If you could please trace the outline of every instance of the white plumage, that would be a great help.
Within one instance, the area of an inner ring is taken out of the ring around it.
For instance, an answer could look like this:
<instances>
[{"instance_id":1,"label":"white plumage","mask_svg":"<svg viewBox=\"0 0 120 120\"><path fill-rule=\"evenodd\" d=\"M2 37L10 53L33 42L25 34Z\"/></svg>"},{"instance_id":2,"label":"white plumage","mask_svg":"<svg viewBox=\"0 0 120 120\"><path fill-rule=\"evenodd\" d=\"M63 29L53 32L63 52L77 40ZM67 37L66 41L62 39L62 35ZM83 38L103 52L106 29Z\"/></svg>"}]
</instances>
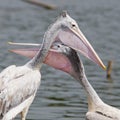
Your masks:
<instances>
[{"instance_id":1,"label":"white plumage","mask_svg":"<svg viewBox=\"0 0 120 120\"><path fill-rule=\"evenodd\" d=\"M39 71L46 56L51 46L54 41L59 41L80 52L88 58L92 60L102 67L104 70L105 68L105 67L101 60L96 53L79 28L75 20L70 17L66 12L63 12L59 18L57 19L55 23L50 26L44 36L43 40L43 44L41 49L34 58L25 65L23 66L17 67L13 65L5 69L0 75L0 111L1 119L4 120L9 120L15 117L18 113L22 113L22 120L25 120L28 109L34 98L37 90L40 83L41 76L39 72ZM88 53L89 50L89 54L85 54Z\"/></svg>"},{"instance_id":2,"label":"white plumage","mask_svg":"<svg viewBox=\"0 0 120 120\"><path fill-rule=\"evenodd\" d=\"M65 58L65 62L63 64L65 67L67 63L67 73L68 73L76 79L83 87L87 94L88 104L88 111L86 115L86 120L120 120L120 109L118 109L103 102L101 98L98 95L92 86L87 79L87 77L86 77L83 64L81 60L77 54L76 51L66 46L59 44L57 44L57 45L53 47L57 52L63 54ZM66 69L62 69L63 71ZM99 62L99 59L98 60Z\"/></svg>"},{"instance_id":3,"label":"white plumage","mask_svg":"<svg viewBox=\"0 0 120 120\"><path fill-rule=\"evenodd\" d=\"M15 105L21 105L22 107L21 103L25 102L25 100L28 100L28 103L26 104L24 104L24 110L22 114L24 114L22 120L24 120L25 119L28 108L28 107L32 102L36 92L39 86L41 78L41 74L40 74L39 70L34 70L26 66L27 65L17 67L14 65L12 65L5 69L0 75L0 86L1 84L0 90L1 88L0 97L0 114L2 114L4 120L9 120L7 119L9 118L5 116L12 116L9 119L10 119L14 118L17 114L21 112L21 110L18 110L19 112L15 114L13 114L13 112L8 111L10 110L15 107L17 106ZM8 113L7 114L7 115L4 114ZM11 115L9 114L12 113ZM19 109L21 109L20 107ZM16 108L15 110L17 110ZM25 111L26 109L26 113Z\"/></svg>"},{"instance_id":4,"label":"white plumage","mask_svg":"<svg viewBox=\"0 0 120 120\"><path fill-rule=\"evenodd\" d=\"M13 118L19 113L21 113L21 119L24 120L25 120L28 110L34 98L39 85L40 84L41 76L39 72L39 71L41 68L43 62L51 46L54 41L58 40L59 34L60 31L65 28L69 28L67 29L70 30L78 36L80 32L80 31L75 21L65 12L63 12L59 17L48 29L45 33L43 40L43 42L42 47L32 60L30 60L27 64L23 66L17 67L14 65L11 66L5 69L0 75L0 115L2 120L9 120ZM72 24L74 23L77 26L73 28ZM63 38L62 40L64 43L66 39Z\"/></svg>"}]
</instances>

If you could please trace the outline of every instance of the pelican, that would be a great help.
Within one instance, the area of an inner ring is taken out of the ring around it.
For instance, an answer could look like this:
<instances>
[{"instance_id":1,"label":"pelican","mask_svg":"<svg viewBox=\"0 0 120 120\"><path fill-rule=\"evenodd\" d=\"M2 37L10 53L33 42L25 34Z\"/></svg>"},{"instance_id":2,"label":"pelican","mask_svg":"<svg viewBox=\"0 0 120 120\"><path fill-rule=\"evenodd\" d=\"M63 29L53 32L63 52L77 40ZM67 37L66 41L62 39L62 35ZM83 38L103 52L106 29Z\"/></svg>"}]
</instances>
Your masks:
<instances>
[{"instance_id":1,"label":"pelican","mask_svg":"<svg viewBox=\"0 0 120 120\"><path fill-rule=\"evenodd\" d=\"M41 78L40 70L42 66L43 60L44 60L51 45L55 38L54 39L56 33L52 33L55 31L53 31L54 25L50 27L49 27L47 31L44 36L43 40L43 44L41 50L39 50L37 54L28 62L25 65L21 66L12 65L3 70L0 74L0 116L2 120L10 120L15 118L18 113L21 113L21 120L25 120L28 110L30 106L33 101L38 88L40 84Z\"/></svg>"},{"instance_id":2,"label":"pelican","mask_svg":"<svg viewBox=\"0 0 120 120\"><path fill-rule=\"evenodd\" d=\"M62 13L54 23L48 27L48 29L45 34L43 40L42 48L38 52L34 58L25 64L26 65L20 66L12 65L3 70L0 74L0 116L2 120L10 120L16 117L17 114L21 113L21 120L25 120L28 110L32 102L33 101L38 88L41 80L41 75L39 71L46 56L48 51L53 43L56 42L60 42L80 52L88 58L92 60L99 65L104 69L106 68L90 44L80 30L75 20L70 17L67 13L68 12L62 12Z\"/></svg>"},{"instance_id":3,"label":"pelican","mask_svg":"<svg viewBox=\"0 0 120 120\"><path fill-rule=\"evenodd\" d=\"M68 46L82 54L86 57L91 60L95 63L102 67L105 71L106 67L103 63L102 61L97 54L87 39L81 31L77 23L74 19L70 17L66 11L63 11L62 13L55 22L56 23L53 23L50 27L52 26L51 31L47 33L49 34L48 36L48 40L51 33L52 35L53 33L54 39L53 41L60 42L64 43L67 47ZM19 46L22 43L18 43ZM31 44L33 43L29 44L29 45L33 45Z\"/></svg>"},{"instance_id":4,"label":"pelican","mask_svg":"<svg viewBox=\"0 0 120 120\"><path fill-rule=\"evenodd\" d=\"M33 57L34 58L25 64L26 65L20 66L12 65L3 70L0 74L0 116L2 120L10 120L14 118L19 113L21 113L21 119L24 120L25 120L28 110L32 102L33 101L38 88L41 80L41 75L39 71L40 70L44 59L50 47L51 43L50 39L48 42L47 38L47 34L45 34L44 39L44 40L41 51L38 51L37 55Z\"/></svg>"},{"instance_id":5,"label":"pelican","mask_svg":"<svg viewBox=\"0 0 120 120\"><path fill-rule=\"evenodd\" d=\"M72 48L77 51L81 52L83 55L92 60L99 65L104 69L105 69L105 67L103 63L91 45L80 30L76 21L70 17L67 13L68 12L62 12L62 13L54 23L48 27L48 29L44 36L43 40L44 42L42 46L42 48L33 59L23 66L19 67L17 67L14 65L8 67L0 73L0 114L2 118L2 120L9 120L13 118L19 113L21 113L21 120L25 120L28 110L35 96L35 95L40 83L41 75L39 72L40 69L50 47L54 42L60 42Z\"/></svg>"},{"instance_id":6,"label":"pelican","mask_svg":"<svg viewBox=\"0 0 120 120\"><path fill-rule=\"evenodd\" d=\"M87 94L88 102L88 111L86 114L86 120L120 120L120 110L107 104L103 102L94 89L87 79L84 68L83 64L76 51L69 47L60 43L55 43L51 46L53 47L50 49L46 58L47 60L44 61L44 63L49 65L53 67L68 73L69 74L74 78L82 85L85 90ZM38 50L39 49L32 49L28 48L30 49L17 49L11 50L11 51L24 56L28 57L32 57L35 55ZM54 61L52 65L51 63L52 59ZM37 47L40 44L36 44ZM95 57L90 57L93 58ZM99 62L99 59L98 60Z\"/></svg>"}]
</instances>

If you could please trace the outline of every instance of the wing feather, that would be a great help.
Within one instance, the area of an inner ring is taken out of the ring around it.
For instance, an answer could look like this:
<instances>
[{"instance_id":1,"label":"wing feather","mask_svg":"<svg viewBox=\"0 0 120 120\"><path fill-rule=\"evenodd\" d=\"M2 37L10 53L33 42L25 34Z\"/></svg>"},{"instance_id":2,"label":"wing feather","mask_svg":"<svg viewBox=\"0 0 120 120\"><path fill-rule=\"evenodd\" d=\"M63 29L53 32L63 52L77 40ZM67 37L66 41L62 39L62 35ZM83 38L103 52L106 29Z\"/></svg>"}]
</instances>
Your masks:
<instances>
[{"instance_id":1,"label":"wing feather","mask_svg":"<svg viewBox=\"0 0 120 120\"><path fill-rule=\"evenodd\" d=\"M28 98L23 102L19 105L13 108L4 116L2 120L5 120L12 119L26 107L30 105L34 99L34 96L36 95L33 95Z\"/></svg>"},{"instance_id":2,"label":"wing feather","mask_svg":"<svg viewBox=\"0 0 120 120\"><path fill-rule=\"evenodd\" d=\"M41 77L40 72L37 70L33 70L25 66L20 67L12 66L4 70L0 75L0 82L2 83L0 89L1 89L0 92L0 114L4 115L11 109L22 103L22 102L32 95L35 94L39 86ZM10 75L7 75L8 74Z\"/></svg>"}]
</instances>

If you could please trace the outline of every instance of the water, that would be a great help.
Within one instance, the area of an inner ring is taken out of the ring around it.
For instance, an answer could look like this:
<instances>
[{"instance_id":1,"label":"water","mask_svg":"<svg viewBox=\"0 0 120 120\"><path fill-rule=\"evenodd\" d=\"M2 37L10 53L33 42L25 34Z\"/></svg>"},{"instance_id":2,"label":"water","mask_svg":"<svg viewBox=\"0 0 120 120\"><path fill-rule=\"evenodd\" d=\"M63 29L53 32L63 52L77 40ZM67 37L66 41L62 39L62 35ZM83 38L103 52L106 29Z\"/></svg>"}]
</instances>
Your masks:
<instances>
[{"instance_id":1,"label":"water","mask_svg":"<svg viewBox=\"0 0 120 120\"><path fill-rule=\"evenodd\" d=\"M0 71L11 64L22 65L28 61L29 59L7 52L11 47L7 43L8 41L21 42L31 42L38 43L42 42L42 38L45 31L50 23L52 23L61 11L62 10L67 10L73 18L77 20L81 29L102 59L106 66L109 59L114 61L112 76L112 78L110 81L106 80L106 73L93 63L84 57L82 57L83 62L85 66L87 76L90 82L97 92L103 101L120 109L120 71L120 39L120 0L93 0L89 1L85 0L84 1L76 0L43 0L46 2L54 4L58 6L58 9L50 11L36 6L25 3L19 0L1 0L0 5ZM75 120L83 120L87 111L87 100L85 92L81 86L74 80L68 75L60 71L58 71L48 66L44 65L42 69L42 82L35 99L33 103L30 108L27 118L29 120Z\"/></svg>"}]
</instances>

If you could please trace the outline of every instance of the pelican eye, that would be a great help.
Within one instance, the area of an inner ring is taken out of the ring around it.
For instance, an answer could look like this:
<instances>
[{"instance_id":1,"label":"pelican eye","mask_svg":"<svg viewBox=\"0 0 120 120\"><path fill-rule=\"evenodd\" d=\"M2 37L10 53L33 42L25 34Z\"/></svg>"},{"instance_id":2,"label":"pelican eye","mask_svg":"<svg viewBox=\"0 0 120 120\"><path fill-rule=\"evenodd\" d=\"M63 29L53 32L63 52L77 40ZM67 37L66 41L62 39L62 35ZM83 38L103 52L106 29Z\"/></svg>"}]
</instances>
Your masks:
<instances>
[{"instance_id":1,"label":"pelican eye","mask_svg":"<svg viewBox=\"0 0 120 120\"><path fill-rule=\"evenodd\" d=\"M72 23L72 27L75 27L77 25L73 24Z\"/></svg>"},{"instance_id":2,"label":"pelican eye","mask_svg":"<svg viewBox=\"0 0 120 120\"><path fill-rule=\"evenodd\" d=\"M60 45L57 45L58 48L60 48Z\"/></svg>"}]
</instances>

